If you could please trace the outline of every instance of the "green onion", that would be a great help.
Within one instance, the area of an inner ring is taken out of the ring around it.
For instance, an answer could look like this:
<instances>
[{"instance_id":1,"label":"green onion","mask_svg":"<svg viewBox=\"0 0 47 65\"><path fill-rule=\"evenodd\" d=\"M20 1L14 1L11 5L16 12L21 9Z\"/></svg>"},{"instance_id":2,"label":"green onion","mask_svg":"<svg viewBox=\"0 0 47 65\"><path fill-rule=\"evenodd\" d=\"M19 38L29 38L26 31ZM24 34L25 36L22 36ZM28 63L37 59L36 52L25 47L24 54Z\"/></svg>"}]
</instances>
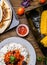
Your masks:
<instances>
[{"instance_id":1,"label":"green onion","mask_svg":"<svg viewBox=\"0 0 47 65\"><path fill-rule=\"evenodd\" d=\"M44 64L45 65L47 65L47 57L41 58L43 57L37 57L37 61L40 62L42 62L43 60Z\"/></svg>"},{"instance_id":2,"label":"green onion","mask_svg":"<svg viewBox=\"0 0 47 65\"><path fill-rule=\"evenodd\" d=\"M37 61L42 62L42 57L37 57Z\"/></svg>"},{"instance_id":3,"label":"green onion","mask_svg":"<svg viewBox=\"0 0 47 65\"><path fill-rule=\"evenodd\" d=\"M12 64L16 61L14 60L18 60L13 56L10 56L10 63L12 63Z\"/></svg>"}]
</instances>

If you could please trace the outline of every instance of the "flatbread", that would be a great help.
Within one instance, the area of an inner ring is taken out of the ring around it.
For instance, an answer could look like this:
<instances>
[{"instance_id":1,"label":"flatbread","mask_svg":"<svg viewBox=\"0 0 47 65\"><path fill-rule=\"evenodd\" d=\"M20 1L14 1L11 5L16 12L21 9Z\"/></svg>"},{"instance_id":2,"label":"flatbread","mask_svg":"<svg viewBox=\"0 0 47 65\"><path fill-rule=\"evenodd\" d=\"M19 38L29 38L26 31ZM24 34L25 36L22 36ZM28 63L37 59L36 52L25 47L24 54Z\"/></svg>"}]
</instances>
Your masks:
<instances>
[{"instance_id":1,"label":"flatbread","mask_svg":"<svg viewBox=\"0 0 47 65\"><path fill-rule=\"evenodd\" d=\"M0 34L4 32L9 26L11 22L12 18L12 10L8 3L4 0L2 6L1 5L3 13L2 21L0 23Z\"/></svg>"},{"instance_id":2,"label":"flatbread","mask_svg":"<svg viewBox=\"0 0 47 65\"><path fill-rule=\"evenodd\" d=\"M0 5L0 23L2 19L2 9Z\"/></svg>"}]
</instances>

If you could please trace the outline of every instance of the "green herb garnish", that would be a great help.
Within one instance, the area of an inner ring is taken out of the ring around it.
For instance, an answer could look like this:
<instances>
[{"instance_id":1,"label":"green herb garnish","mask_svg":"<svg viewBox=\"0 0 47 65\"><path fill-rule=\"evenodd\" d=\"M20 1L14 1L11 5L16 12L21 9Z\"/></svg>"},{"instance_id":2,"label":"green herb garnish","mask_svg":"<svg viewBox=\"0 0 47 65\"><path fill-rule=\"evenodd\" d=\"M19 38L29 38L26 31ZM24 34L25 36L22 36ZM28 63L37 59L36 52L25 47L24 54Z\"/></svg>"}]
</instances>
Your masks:
<instances>
[{"instance_id":1,"label":"green herb garnish","mask_svg":"<svg viewBox=\"0 0 47 65\"><path fill-rule=\"evenodd\" d=\"M10 63L12 63L12 64L16 61L14 60L18 60L13 56L10 56Z\"/></svg>"},{"instance_id":2,"label":"green herb garnish","mask_svg":"<svg viewBox=\"0 0 47 65\"><path fill-rule=\"evenodd\" d=\"M37 61L42 62L42 57L37 57Z\"/></svg>"},{"instance_id":3,"label":"green herb garnish","mask_svg":"<svg viewBox=\"0 0 47 65\"><path fill-rule=\"evenodd\" d=\"M41 58L43 57L37 57L37 61L40 62L42 62L43 60L44 64L45 65L47 65L47 57Z\"/></svg>"},{"instance_id":4,"label":"green herb garnish","mask_svg":"<svg viewBox=\"0 0 47 65\"><path fill-rule=\"evenodd\" d=\"M45 57L44 60L45 65L47 65L47 57Z\"/></svg>"}]
</instances>

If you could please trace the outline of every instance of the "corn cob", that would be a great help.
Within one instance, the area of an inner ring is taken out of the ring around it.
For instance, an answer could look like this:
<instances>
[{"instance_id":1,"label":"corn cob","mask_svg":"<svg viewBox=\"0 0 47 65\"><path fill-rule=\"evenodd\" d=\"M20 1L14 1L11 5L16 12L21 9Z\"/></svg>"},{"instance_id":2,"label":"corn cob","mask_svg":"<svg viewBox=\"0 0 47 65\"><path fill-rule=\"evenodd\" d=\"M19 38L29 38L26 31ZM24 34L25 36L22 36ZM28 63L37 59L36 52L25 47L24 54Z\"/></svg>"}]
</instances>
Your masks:
<instances>
[{"instance_id":1,"label":"corn cob","mask_svg":"<svg viewBox=\"0 0 47 65\"><path fill-rule=\"evenodd\" d=\"M41 34L47 35L47 10L46 10L42 12L40 25L40 30Z\"/></svg>"}]
</instances>

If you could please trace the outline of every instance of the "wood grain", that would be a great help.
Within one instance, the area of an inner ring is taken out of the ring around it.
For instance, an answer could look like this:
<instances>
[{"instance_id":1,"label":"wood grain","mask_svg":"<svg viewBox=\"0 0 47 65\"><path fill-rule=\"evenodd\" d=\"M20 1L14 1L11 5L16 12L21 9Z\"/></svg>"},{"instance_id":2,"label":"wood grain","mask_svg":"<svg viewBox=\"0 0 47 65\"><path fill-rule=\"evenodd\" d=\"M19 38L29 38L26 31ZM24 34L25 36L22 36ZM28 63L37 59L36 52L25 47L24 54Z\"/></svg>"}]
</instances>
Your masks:
<instances>
[{"instance_id":1,"label":"wood grain","mask_svg":"<svg viewBox=\"0 0 47 65\"><path fill-rule=\"evenodd\" d=\"M33 46L36 52L36 56L44 57L44 56L39 48L38 43L36 43L36 41L31 31L31 29L28 35L29 36L23 37L30 42ZM13 29L1 35L0 36L0 42L9 37L15 37L13 36L17 37L18 36L16 32L16 28ZM17 13L17 9L20 7L22 7L21 4L22 0L11 0L11 2L14 8L16 13ZM36 1L34 0L34 2L31 2L31 6L30 6L27 8L25 8L25 12L32 9L37 7L41 5L37 4L39 3L38 0ZM25 14L22 16L18 16L20 23L20 24L23 23L29 26L28 22L26 18ZM40 64L37 60L36 65L44 65L42 61Z\"/></svg>"}]
</instances>

